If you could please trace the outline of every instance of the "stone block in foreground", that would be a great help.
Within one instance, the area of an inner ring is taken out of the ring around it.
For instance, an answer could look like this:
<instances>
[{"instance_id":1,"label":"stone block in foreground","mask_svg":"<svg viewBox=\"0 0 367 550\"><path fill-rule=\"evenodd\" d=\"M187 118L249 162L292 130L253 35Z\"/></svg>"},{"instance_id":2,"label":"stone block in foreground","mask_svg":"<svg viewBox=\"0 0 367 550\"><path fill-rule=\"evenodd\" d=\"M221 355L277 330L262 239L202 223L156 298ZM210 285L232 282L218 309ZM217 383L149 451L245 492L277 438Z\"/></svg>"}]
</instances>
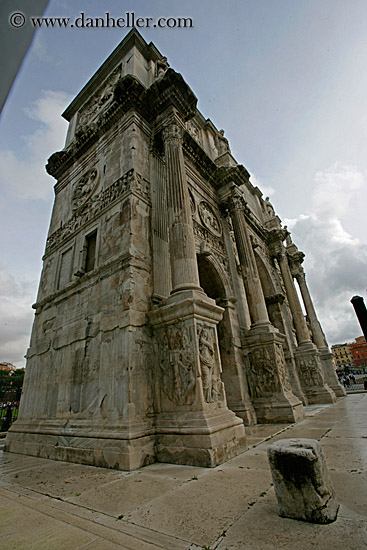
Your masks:
<instances>
[{"instance_id":1,"label":"stone block in foreground","mask_svg":"<svg viewBox=\"0 0 367 550\"><path fill-rule=\"evenodd\" d=\"M318 441L311 439L283 439L272 444L268 449L268 456L276 494L280 516L322 524L330 523L336 520L339 506L335 498L334 491L321 447Z\"/></svg>"}]
</instances>

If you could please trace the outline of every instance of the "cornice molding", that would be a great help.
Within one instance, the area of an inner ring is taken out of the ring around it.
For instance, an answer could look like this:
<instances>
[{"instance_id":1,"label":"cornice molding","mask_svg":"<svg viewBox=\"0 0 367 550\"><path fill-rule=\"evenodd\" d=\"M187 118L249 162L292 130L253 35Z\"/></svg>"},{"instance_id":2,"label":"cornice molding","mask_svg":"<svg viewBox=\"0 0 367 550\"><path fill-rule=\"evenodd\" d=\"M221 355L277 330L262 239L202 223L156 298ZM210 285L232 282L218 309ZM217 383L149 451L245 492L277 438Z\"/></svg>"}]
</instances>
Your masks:
<instances>
[{"instance_id":1,"label":"cornice molding","mask_svg":"<svg viewBox=\"0 0 367 550\"><path fill-rule=\"evenodd\" d=\"M48 160L46 171L56 179L60 179L65 171L75 162L95 143L122 117L130 110L135 110L148 122L152 123L161 113L170 107L174 107L185 122L196 114L197 99L181 75L172 69L168 69L162 78L157 79L147 90L134 75L127 75L119 79L114 88L113 100L107 110L102 112L92 123L79 127L71 144L64 150L54 153Z\"/></svg>"}]
</instances>

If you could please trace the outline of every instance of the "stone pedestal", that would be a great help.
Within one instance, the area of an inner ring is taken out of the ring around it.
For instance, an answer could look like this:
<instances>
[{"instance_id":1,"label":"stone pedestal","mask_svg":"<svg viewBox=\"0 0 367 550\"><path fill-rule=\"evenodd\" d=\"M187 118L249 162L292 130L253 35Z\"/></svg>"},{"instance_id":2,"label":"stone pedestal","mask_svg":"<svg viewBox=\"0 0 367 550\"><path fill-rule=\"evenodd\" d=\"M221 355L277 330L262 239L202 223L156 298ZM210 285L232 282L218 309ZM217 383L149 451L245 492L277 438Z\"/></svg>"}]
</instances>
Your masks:
<instances>
[{"instance_id":1,"label":"stone pedestal","mask_svg":"<svg viewBox=\"0 0 367 550\"><path fill-rule=\"evenodd\" d=\"M158 461L209 467L213 467L237 455L247 449L243 421L228 409L222 379L216 327L224 311L202 292L193 290L188 290L174 293L163 306L148 315L154 331L156 346L155 354L156 358L154 377L155 382L156 420L156 449Z\"/></svg>"},{"instance_id":2,"label":"stone pedestal","mask_svg":"<svg viewBox=\"0 0 367 550\"><path fill-rule=\"evenodd\" d=\"M332 391L335 393L336 397L342 397L346 395L346 391L344 387L339 383L336 373L333 359L333 355L327 347L323 348L319 348L320 357L326 382Z\"/></svg>"},{"instance_id":3,"label":"stone pedestal","mask_svg":"<svg viewBox=\"0 0 367 550\"><path fill-rule=\"evenodd\" d=\"M301 380L302 387L308 400L309 404L328 403L332 403L336 401L336 397L334 392L325 382L320 355L315 345L310 342L301 344L294 353L294 355Z\"/></svg>"},{"instance_id":4,"label":"stone pedestal","mask_svg":"<svg viewBox=\"0 0 367 550\"><path fill-rule=\"evenodd\" d=\"M250 394L254 405L258 421L262 423L277 422L296 422L304 418L304 410L301 401L292 393L285 361L283 349L283 339L278 332L271 324L260 326L255 326L251 329L250 334L242 343L247 353L248 359L248 378Z\"/></svg>"},{"instance_id":5,"label":"stone pedestal","mask_svg":"<svg viewBox=\"0 0 367 550\"><path fill-rule=\"evenodd\" d=\"M271 445L268 449L268 456L278 504L280 516L322 524L330 523L336 520L339 505L336 501L332 485L320 444L316 440L308 439L282 439Z\"/></svg>"}]
</instances>

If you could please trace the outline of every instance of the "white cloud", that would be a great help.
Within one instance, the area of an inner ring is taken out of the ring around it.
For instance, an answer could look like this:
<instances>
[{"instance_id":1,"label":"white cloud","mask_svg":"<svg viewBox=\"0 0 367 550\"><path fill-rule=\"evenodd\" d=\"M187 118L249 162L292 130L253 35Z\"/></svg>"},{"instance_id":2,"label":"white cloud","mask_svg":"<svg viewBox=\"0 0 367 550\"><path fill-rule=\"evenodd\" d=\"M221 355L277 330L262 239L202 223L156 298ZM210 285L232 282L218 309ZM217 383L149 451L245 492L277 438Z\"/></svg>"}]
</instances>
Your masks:
<instances>
[{"instance_id":1,"label":"white cloud","mask_svg":"<svg viewBox=\"0 0 367 550\"><path fill-rule=\"evenodd\" d=\"M36 281L27 281L29 280L18 281L4 268L0 267L0 298L2 306L0 310L0 361L10 362L14 364L18 367L24 367L25 363L24 356L28 346L34 314L31 305L35 300L34 290L36 287Z\"/></svg>"},{"instance_id":2,"label":"white cloud","mask_svg":"<svg viewBox=\"0 0 367 550\"><path fill-rule=\"evenodd\" d=\"M8 190L14 197L24 199L47 199L52 196L53 178L47 175L44 167L48 157L56 151L62 149L65 137L67 123L60 116L72 97L63 92L57 92L45 90L34 104L26 110L26 114L35 121L35 128L32 133L24 137L24 152L8 150L0 151L0 163L2 167L0 185Z\"/></svg>"},{"instance_id":3,"label":"white cloud","mask_svg":"<svg viewBox=\"0 0 367 550\"><path fill-rule=\"evenodd\" d=\"M265 197L266 196L271 196L275 194L275 190L273 187L264 185L255 175L251 174L250 179L251 184L255 187L258 187Z\"/></svg>"},{"instance_id":4,"label":"white cloud","mask_svg":"<svg viewBox=\"0 0 367 550\"><path fill-rule=\"evenodd\" d=\"M335 165L324 172L318 172L315 177L316 188L312 198L313 209L311 213L302 214L296 219L288 219L283 221L292 232L292 238L299 248L306 253L305 269L308 282L320 320L331 344L350 341L362 333L350 301L353 295L358 294L366 298L367 278L367 246L344 230L343 219L351 215L353 201L358 201L361 188L366 184L364 177L358 169L349 166Z\"/></svg>"},{"instance_id":5,"label":"white cloud","mask_svg":"<svg viewBox=\"0 0 367 550\"><path fill-rule=\"evenodd\" d=\"M62 149L64 143L67 123L60 116L71 98L67 93L46 90L42 92L38 100L26 109L26 115L33 120L33 132L19 139L19 149L0 151L0 162L1 168L0 183L1 189L7 193L7 204L15 205L11 214L12 229L22 227L21 213L27 205L27 201L32 200L32 212L40 211L35 206L34 199L43 202L52 200L54 179L48 176L44 168L48 157L57 150ZM9 212L3 212L4 231L6 236L2 258L8 269L0 268L0 297L1 301L0 318L0 361L8 361L19 367L25 366L24 355L28 346L34 313L31 306L36 297L37 280L17 279L12 275L17 268L19 261L13 261L9 254L9 249L20 258L25 247L33 248L32 226L28 226L28 232L19 239L19 232L11 230L7 231L6 221ZM38 257L37 264L24 266L23 273L33 274L38 268ZM17 209L20 199L22 207Z\"/></svg>"},{"instance_id":6,"label":"white cloud","mask_svg":"<svg viewBox=\"0 0 367 550\"><path fill-rule=\"evenodd\" d=\"M339 163L337 163L325 171L316 172L315 179L316 186L313 195L313 210L320 218L323 214L327 216L331 215L336 218L342 217L350 211L350 205L353 198L358 198L355 192L362 188L364 181L364 177L360 170L352 166L344 166Z\"/></svg>"}]
</instances>

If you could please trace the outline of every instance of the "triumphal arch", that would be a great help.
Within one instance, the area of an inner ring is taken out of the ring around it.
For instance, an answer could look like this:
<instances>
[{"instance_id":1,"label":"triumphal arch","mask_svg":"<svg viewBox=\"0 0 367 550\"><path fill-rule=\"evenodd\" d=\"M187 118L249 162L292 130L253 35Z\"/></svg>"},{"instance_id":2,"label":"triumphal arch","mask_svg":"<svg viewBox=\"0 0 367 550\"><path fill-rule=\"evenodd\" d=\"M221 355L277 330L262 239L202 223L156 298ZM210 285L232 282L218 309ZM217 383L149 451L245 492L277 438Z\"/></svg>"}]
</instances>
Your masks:
<instances>
[{"instance_id":1,"label":"triumphal arch","mask_svg":"<svg viewBox=\"0 0 367 550\"><path fill-rule=\"evenodd\" d=\"M330 403L344 392L337 380L329 350L310 297L302 265L304 254L298 250L268 199L250 182L249 172L235 161L224 133L198 111L196 97L181 75L175 72L153 44L147 44L138 32L132 29L62 114L69 124L65 148L51 156L45 169L56 179L54 205L46 247L27 362L26 376L19 417L7 435L6 451L122 469L132 469L157 461L212 467L246 450L246 425L273 422L296 422L303 418L305 404Z\"/></svg>"}]
</instances>

